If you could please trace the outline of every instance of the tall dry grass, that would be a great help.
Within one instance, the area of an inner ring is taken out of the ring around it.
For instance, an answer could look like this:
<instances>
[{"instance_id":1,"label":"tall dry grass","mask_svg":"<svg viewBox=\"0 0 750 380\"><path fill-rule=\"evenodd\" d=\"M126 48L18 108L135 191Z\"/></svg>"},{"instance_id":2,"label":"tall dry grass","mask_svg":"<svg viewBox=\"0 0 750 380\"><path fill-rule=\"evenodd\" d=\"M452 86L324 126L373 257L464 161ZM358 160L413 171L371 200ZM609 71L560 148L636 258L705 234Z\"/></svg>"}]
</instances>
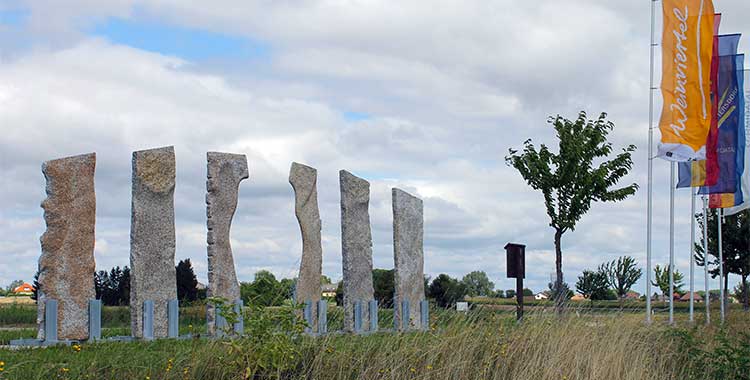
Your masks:
<instances>
[{"instance_id":1,"label":"tall dry grass","mask_svg":"<svg viewBox=\"0 0 750 380\"><path fill-rule=\"evenodd\" d=\"M437 378L460 379L512 379L516 380L605 379L609 380L678 379L682 373L677 357L676 340L666 333L667 326L645 326L641 315L578 315L571 313L560 317L551 313L541 312L527 316L523 324L518 325L506 316L479 312L466 316L457 315L443 316L446 320L437 322L438 328L425 334L402 334L393 336L347 337L334 336L308 341L300 373L304 378L319 379L429 379Z\"/></svg>"}]
</instances>

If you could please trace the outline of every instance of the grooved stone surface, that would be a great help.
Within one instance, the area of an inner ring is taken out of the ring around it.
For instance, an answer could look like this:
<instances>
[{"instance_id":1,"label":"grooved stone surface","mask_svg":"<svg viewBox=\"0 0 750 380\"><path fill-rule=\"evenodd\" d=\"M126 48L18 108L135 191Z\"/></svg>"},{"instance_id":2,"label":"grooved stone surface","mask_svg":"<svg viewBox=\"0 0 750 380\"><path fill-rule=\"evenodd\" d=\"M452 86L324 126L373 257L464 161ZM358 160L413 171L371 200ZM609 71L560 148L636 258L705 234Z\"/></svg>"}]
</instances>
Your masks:
<instances>
[{"instance_id":1,"label":"grooved stone surface","mask_svg":"<svg viewBox=\"0 0 750 380\"><path fill-rule=\"evenodd\" d=\"M417 329L421 327L420 301L424 300L424 278L423 229L423 201L400 189L392 188L393 227L394 258L395 266L395 292L396 306L394 310L394 317L401 321L401 301L406 300L410 302L409 314L410 326Z\"/></svg>"},{"instance_id":2,"label":"grooved stone surface","mask_svg":"<svg viewBox=\"0 0 750 380\"><path fill-rule=\"evenodd\" d=\"M131 283L130 296L131 330L133 336L143 337L143 301L154 300L154 337L168 337L168 300L177 298L175 266L175 235L174 212L175 156L173 146L133 152L132 160L131 247L130 251Z\"/></svg>"},{"instance_id":3,"label":"grooved stone surface","mask_svg":"<svg viewBox=\"0 0 750 380\"><path fill-rule=\"evenodd\" d=\"M354 301L362 301L363 330L369 330L369 313L368 302L374 298L372 274L372 242L369 212L369 182L353 175L343 169L339 173L340 178L342 243L344 306L345 310L344 327L346 331L354 331Z\"/></svg>"},{"instance_id":4,"label":"grooved stone surface","mask_svg":"<svg viewBox=\"0 0 750 380\"><path fill-rule=\"evenodd\" d=\"M308 166L293 162L290 169L289 181L295 192L295 213L300 226L302 241L302 255L296 289L296 301L303 304L307 301L313 301L311 326L313 331L317 331L317 302L321 297L322 254L321 237L321 222L317 198L317 170Z\"/></svg>"},{"instance_id":5,"label":"grooved stone surface","mask_svg":"<svg viewBox=\"0 0 750 380\"><path fill-rule=\"evenodd\" d=\"M230 240L230 232L232 220L237 207L239 186L242 180L249 178L247 159L246 155L214 152L207 152L207 177L206 186L207 224L208 284L207 297L225 297L231 304L240 298L240 288L237 280ZM215 333L215 313L213 305L209 302L207 317L209 335Z\"/></svg>"},{"instance_id":6,"label":"grooved stone surface","mask_svg":"<svg viewBox=\"0 0 750 380\"><path fill-rule=\"evenodd\" d=\"M39 262L40 272L38 280L40 287L38 307L39 338L44 339L44 309L46 299L54 299L58 301L58 338L62 340L68 339L79 340L88 339L88 301L95 298L95 292L93 278L95 271L94 249L95 241L95 222L96 204L94 182L96 155L92 153L48 161L42 165L42 171L46 179L46 188L47 198L41 203L47 228L40 240L42 252Z\"/></svg>"}]
</instances>

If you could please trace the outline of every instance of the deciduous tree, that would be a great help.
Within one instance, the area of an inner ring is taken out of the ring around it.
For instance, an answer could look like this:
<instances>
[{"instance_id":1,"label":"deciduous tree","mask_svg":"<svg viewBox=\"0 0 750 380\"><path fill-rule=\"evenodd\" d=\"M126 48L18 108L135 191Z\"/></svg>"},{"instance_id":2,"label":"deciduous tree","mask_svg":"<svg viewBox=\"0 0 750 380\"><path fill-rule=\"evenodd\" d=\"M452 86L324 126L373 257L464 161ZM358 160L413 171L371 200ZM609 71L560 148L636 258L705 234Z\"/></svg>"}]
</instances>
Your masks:
<instances>
[{"instance_id":1,"label":"deciduous tree","mask_svg":"<svg viewBox=\"0 0 750 380\"><path fill-rule=\"evenodd\" d=\"M554 239L556 259L556 288L562 288L563 280L561 239L564 233L575 229L576 224L589 209L592 203L598 201L607 202L620 201L635 193L638 187L635 183L624 187L612 189L633 167L631 155L636 149L634 145L629 145L613 158L609 159L613 151L612 144L607 141L607 136L614 129L614 124L606 119L606 114L602 113L597 120L588 120L586 113L582 111L574 121L558 116L549 118L548 122L555 128L558 141L558 149L557 154L543 144L537 149L530 139L525 141L522 154L511 148L505 159L507 163L517 169L525 180L533 189L541 192L544 198L546 210L550 220L549 225L555 230ZM557 302L559 311L564 300L558 296Z\"/></svg>"}]
</instances>

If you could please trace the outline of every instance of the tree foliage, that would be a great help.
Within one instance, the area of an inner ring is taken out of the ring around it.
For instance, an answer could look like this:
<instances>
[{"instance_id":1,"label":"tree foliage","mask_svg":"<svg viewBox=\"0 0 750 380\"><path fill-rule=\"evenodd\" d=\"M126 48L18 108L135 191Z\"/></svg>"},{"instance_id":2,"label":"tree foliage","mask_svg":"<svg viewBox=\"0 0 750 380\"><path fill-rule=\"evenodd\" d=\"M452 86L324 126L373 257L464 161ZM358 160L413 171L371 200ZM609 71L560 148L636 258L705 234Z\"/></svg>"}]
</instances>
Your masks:
<instances>
[{"instance_id":1,"label":"tree foliage","mask_svg":"<svg viewBox=\"0 0 750 380\"><path fill-rule=\"evenodd\" d=\"M607 275L601 271L596 271L584 270L581 276L579 276L575 285L577 291L587 299L593 300L603 300L607 299L609 288Z\"/></svg>"},{"instance_id":2,"label":"tree foliage","mask_svg":"<svg viewBox=\"0 0 750 380\"><path fill-rule=\"evenodd\" d=\"M96 298L100 300L104 306L125 306L129 305L130 299L130 269L126 266L121 269L119 266L111 268L109 272L105 270L101 270L95 273L94 280Z\"/></svg>"},{"instance_id":3,"label":"tree foliage","mask_svg":"<svg viewBox=\"0 0 750 380\"><path fill-rule=\"evenodd\" d=\"M198 296L198 291L197 286L198 282L189 258L179 261L176 267L176 282L178 299L182 302L192 302L197 300Z\"/></svg>"},{"instance_id":4,"label":"tree foliage","mask_svg":"<svg viewBox=\"0 0 750 380\"><path fill-rule=\"evenodd\" d=\"M438 306L443 308L452 307L457 302L463 300L466 295L466 287L462 282L445 274L440 274L433 280L428 289L428 297L432 298Z\"/></svg>"},{"instance_id":5,"label":"tree foliage","mask_svg":"<svg viewBox=\"0 0 750 380\"><path fill-rule=\"evenodd\" d=\"M642 276L642 269L638 268L635 259L629 256L623 256L615 260L601 265L599 271L606 275L608 286L612 288L619 299L623 300L632 287Z\"/></svg>"},{"instance_id":6,"label":"tree foliage","mask_svg":"<svg viewBox=\"0 0 750 380\"><path fill-rule=\"evenodd\" d=\"M732 273L741 276L741 286L747 287L750 274L750 214L747 210L736 214L723 217L722 232L722 246L724 262L724 277L721 283L728 295L728 276ZM713 210L707 214L708 227L706 231L708 238L709 265L714 267L708 271L714 279L719 275L717 212ZM706 265L703 250L703 234L701 234L700 242L695 244L695 256L697 265L701 266ZM702 232L705 227L702 214L694 215ZM748 300L744 295L748 293L744 291L742 301L744 306L748 309Z\"/></svg>"},{"instance_id":7,"label":"tree foliage","mask_svg":"<svg viewBox=\"0 0 750 380\"><path fill-rule=\"evenodd\" d=\"M670 266L668 265L664 266L656 265L654 269L654 279L651 284L655 286L661 290L663 295L666 296L669 294L669 276ZM673 276L674 282L674 290L678 293L683 285L683 274L676 270L674 270Z\"/></svg>"},{"instance_id":8,"label":"tree foliage","mask_svg":"<svg viewBox=\"0 0 750 380\"><path fill-rule=\"evenodd\" d=\"M556 267L556 287L563 288L561 238L566 231L574 230L577 223L596 201L609 202L620 201L635 193L638 187L635 183L624 187L612 189L633 167L631 155L636 149L634 145L629 145L613 158L608 160L613 151L612 144L607 141L607 136L614 129L614 124L606 119L606 114L602 113L597 120L588 120L586 113L581 111L576 120L572 121L560 116L550 117L548 121L556 131L558 142L558 153L553 152L543 143L537 149L530 139L525 141L522 154L511 148L505 162L517 170L532 189L540 191L543 195L547 214L551 220L549 224L555 231ZM557 300L561 305L562 299Z\"/></svg>"},{"instance_id":9,"label":"tree foliage","mask_svg":"<svg viewBox=\"0 0 750 380\"><path fill-rule=\"evenodd\" d=\"M377 269L373 269L372 274L373 279L374 297L378 302L379 307L388 308L392 307L395 291L394 270Z\"/></svg>"},{"instance_id":10,"label":"tree foliage","mask_svg":"<svg viewBox=\"0 0 750 380\"><path fill-rule=\"evenodd\" d=\"M484 271L473 271L463 276L461 281L466 288L467 296L489 296L493 295L494 283L490 281L487 275Z\"/></svg>"}]
</instances>

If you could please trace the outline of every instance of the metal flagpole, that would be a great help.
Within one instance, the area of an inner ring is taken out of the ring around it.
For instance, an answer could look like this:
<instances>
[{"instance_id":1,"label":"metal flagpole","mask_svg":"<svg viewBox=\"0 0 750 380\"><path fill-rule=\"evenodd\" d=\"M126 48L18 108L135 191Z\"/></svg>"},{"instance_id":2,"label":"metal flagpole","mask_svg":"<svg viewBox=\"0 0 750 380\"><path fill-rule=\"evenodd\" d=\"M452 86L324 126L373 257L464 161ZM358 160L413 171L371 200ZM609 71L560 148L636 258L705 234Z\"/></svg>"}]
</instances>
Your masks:
<instances>
[{"instance_id":1,"label":"metal flagpole","mask_svg":"<svg viewBox=\"0 0 750 380\"><path fill-rule=\"evenodd\" d=\"M648 153L647 208L647 232L646 263L646 322L651 323L651 269L652 231L652 216L653 178L653 138L654 98L654 71L655 27L655 14L656 0L651 0L651 20L650 43L650 66L649 109Z\"/></svg>"},{"instance_id":2,"label":"metal flagpole","mask_svg":"<svg viewBox=\"0 0 750 380\"><path fill-rule=\"evenodd\" d=\"M722 222L723 213L721 208L717 208L718 222L718 242L719 264L719 271L720 299L720 312L721 322L723 325L725 318L725 304L724 299L725 297L723 283L724 274L723 263L724 265L723 258L722 233Z\"/></svg>"},{"instance_id":3,"label":"metal flagpole","mask_svg":"<svg viewBox=\"0 0 750 380\"><path fill-rule=\"evenodd\" d=\"M669 248L669 324L674 324L674 267L675 269L674 260L674 213L675 191L675 168L676 164L673 160L670 164L670 207L669 238L670 247Z\"/></svg>"},{"instance_id":4,"label":"metal flagpole","mask_svg":"<svg viewBox=\"0 0 750 380\"><path fill-rule=\"evenodd\" d=\"M707 216L708 210L708 204L706 196L702 196L703 206L703 246L704 260L705 290L705 299L704 299L706 310L706 325L710 325L710 294L709 281L708 258L708 238L707 234L708 224L708 220Z\"/></svg>"},{"instance_id":5,"label":"metal flagpole","mask_svg":"<svg viewBox=\"0 0 750 380\"><path fill-rule=\"evenodd\" d=\"M689 251L690 257L690 291L689 320L692 324L694 321L694 269L695 263L694 256L693 252L695 243L695 207L696 193L697 189L691 189L691 235Z\"/></svg>"}]
</instances>

